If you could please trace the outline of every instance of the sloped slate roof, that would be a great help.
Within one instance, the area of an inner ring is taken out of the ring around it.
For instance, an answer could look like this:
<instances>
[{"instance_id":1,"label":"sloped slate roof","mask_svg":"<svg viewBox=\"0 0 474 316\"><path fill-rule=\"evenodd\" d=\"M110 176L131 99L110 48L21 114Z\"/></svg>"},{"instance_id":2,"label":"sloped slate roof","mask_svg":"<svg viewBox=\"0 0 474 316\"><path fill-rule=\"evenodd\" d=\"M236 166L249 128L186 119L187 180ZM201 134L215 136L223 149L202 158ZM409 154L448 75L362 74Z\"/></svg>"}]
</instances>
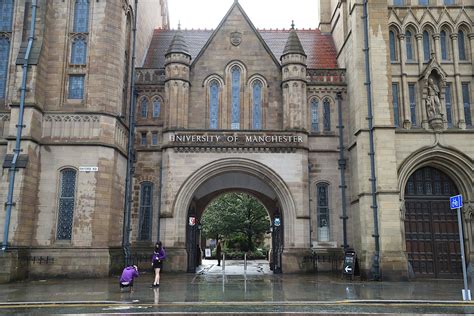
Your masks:
<instances>
[{"instance_id":1,"label":"sloped slate roof","mask_svg":"<svg viewBox=\"0 0 474 316\"><path fill-rule=\"evenodd\" d=\"M323 34L317 29L312 30L297 30L296 32L307 56L307 62L308 68L315 69L333 69L337 68L336 51L332 37L328 34ZM164 68L165 55L177 30L171 30L155 29L143 66L145 68ZM183 36L188 48L188 51L193 61L209 39L213 32L212 30L181 30ZM260 34L277 59L282 55L291 30L259 30Z\"/></svg>"}]
</instances>

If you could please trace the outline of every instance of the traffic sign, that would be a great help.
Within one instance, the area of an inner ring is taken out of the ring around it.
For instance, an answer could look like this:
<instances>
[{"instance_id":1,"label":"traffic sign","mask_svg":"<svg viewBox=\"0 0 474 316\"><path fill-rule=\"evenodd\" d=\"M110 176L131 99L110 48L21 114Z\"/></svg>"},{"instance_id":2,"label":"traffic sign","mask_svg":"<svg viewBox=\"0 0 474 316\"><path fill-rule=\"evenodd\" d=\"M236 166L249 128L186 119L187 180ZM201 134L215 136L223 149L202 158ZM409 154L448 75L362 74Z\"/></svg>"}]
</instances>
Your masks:
<instances>
[{"instance_id":1,"label":"traffic sign","mask_svg":"<svg viewBox=\"0 0 474 316\"><path fill-rule=\"evenodd\" d=\"M455 209L459 208L463 206L462 195L458 195L450 197L450 207L451 209Z\"/></svg>"}]
</instances>

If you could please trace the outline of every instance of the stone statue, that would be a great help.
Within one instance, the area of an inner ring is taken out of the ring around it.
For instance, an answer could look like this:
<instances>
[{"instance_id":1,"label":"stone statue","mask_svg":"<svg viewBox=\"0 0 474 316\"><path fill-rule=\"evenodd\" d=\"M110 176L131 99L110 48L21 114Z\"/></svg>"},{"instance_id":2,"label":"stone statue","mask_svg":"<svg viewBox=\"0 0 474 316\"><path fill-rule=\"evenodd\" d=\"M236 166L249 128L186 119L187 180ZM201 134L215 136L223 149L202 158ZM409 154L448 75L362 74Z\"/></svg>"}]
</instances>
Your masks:
<instances>
[{"instance_id":1,"label":"stone statue","mask_svg":"<svg viewBox=\"0 0 474 316\"><path fill-rule=\"evenodd\" d=\"M440 90L437 84L436 85L431 77L428 81L428 87L427 96L425 100L427 114L429 119L438 118L442 117L441 107Z\"/></svg>"}]
</instances>

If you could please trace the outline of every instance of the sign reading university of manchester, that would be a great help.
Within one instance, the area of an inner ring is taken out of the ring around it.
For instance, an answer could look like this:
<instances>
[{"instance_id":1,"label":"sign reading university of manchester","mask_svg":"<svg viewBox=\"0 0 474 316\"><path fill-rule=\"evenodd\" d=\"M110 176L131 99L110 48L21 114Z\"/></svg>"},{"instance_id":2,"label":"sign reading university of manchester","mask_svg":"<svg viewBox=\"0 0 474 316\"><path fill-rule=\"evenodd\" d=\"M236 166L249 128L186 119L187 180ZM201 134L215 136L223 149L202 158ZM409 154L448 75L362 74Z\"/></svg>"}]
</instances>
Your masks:
<instances>
[{"instance_id":1,"label":"sign reading university of manchester","mask_svg":"<svg viewBox=\"0 0 474 316\"><path fill-rule=\"evenodd\" d=\"M169 136L169 141L173 143L190 144L223 144L225 143L238 144L290 144L303 143L303 137L299 135L282 135L280 134L276 135L254 134L244 134L240 135L234 134L187 134L171 133Z\"/></svg>"}]
</instances>

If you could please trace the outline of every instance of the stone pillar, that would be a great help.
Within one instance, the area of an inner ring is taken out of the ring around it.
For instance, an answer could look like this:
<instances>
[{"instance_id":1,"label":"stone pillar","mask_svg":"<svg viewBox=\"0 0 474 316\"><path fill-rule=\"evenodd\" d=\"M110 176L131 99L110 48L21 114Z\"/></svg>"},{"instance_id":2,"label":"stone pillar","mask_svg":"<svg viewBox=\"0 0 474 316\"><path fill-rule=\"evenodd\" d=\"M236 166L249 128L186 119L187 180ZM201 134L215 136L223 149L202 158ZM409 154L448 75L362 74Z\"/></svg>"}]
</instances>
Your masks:
<instances>
[{"instance_id":1,"label":"stone pillar","mask_svg":"<svg viewBox=\"0 0 474 316\"><path fill-rule=\"evenodd\" d=\"M402 79L401 84L400 90L401 94L401 107L403 108L402 115L403 115L402 120L403 118L402 124L403 128L408 129L411 127L410 115L409 104L408 89L407 74L405 70L406 56L406 51L405 34L399 34L400 46L401 47L400 52L400 59Z\"/></svg>"},{"instance_id":2,"label":"stone pillar","mask_svg":"<svg viewBox=\"0 0 474 316\"><path fill-rule=\"evenodd\" d=\"M439 33L435 33L432 37L433 37L433 51L435 54L436 59L439 64L441 61L441 49L439 41L440 41L440 35Z\"/></svg>"},{"instance_id":3,"label":"stone pillar","mask_svg":"<svg viewBox=\"0 0 474 316\"><path fill-rule=\"evenodd\" d=\"M459 68L459 57L458 38L458 34L453 32L450 36L452 40L454 71L455 81L453 87L453 94L456 96L453 99L456 103L454 107L455 111L455 115L458 122L453 122L453 126L456 123L458 128L462 129L466 129L466 124L465 120L463 100L462 93L462 85L460 77Z\"/></svg>"},{"instance_id":4,"label":"stone pillar","mask_svg":"<svg viewBox=\"0 0 474 316\"><path fill-rule=\"evenodd\" d=\"M419 33L415 35L415 36L417 43L417 57L419 69L419 73L421 73L423 70L424 55L423 52L423 34L421 33Z\"/></svg>"},{"instance_id":5,"label":"stone pillar","mask_svg":"<svg viewBox=\"0 0 474 316\"><path fill-rule=\"evenodd\" d=\"M474 33L469 33L468 36L470 43L470 48L471 58L470 58L473 71L474 74Z\"/></svg>"}]
</instances>

